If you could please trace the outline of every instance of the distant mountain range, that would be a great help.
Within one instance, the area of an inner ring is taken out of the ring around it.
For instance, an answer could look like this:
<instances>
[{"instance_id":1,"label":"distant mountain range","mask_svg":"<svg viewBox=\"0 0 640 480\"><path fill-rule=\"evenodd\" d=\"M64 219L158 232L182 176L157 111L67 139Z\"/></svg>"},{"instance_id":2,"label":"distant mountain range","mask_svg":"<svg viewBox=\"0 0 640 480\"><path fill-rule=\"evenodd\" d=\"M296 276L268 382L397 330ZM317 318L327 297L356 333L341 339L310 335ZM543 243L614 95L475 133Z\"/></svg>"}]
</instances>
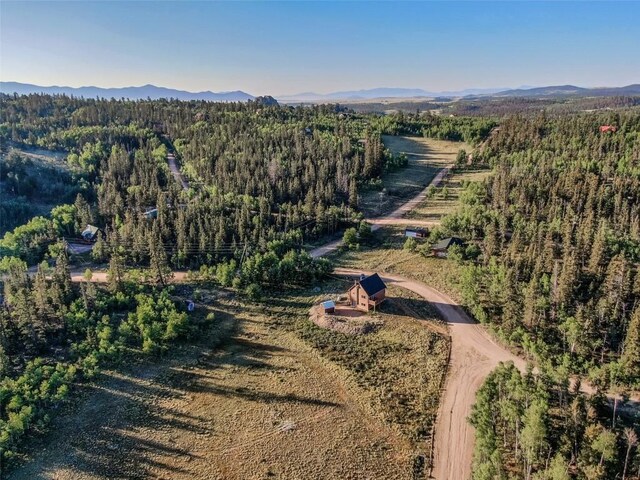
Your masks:
<instances>
[{"instance_id":1,"label":"distant mountain range","mask_svg":"<svg viewBox=\"0 0 640 480\"><path fill-rule=\"evenodd\" d=\"M572 96L635 96L640 95L640 83L621 87L610 87L584 88L571 85L536 87L521 87L516 89L500 88L470 89L454 91L443 91L437 92L420 89L402 88L378 88L366 90L348 91L335 92L326 94L318 94L311 92L307 92L294 95L284 95L277 97L280 101L289 102L353 101L387 98L413 98L422 97L429 98L446 97L457 98L466 97L470 98L477 97L534 97L557 98Z\"/></svg>"},{"instance_id":2,"label":"distant mountain range","mask_svg":"<svg viewBox=\"0 0 640 480\"><path fill-rule=\"evenodd\" d=\"M640 95L640 84L633 84L628 86L618 87L608 87L586 88L571 85L551 86L522 89L513 89L495 93L493 96L498 97L555 97L578 96L636 96Z\"/></svg>"},{"instance_id":3,"label":"distant mountain range","mask_svg":"<svg viewBox=\"0 0 640 480\"><path fill-rule=\"evenodd\" d=\"M495 93L506 90L506 88L471 89L456 91L451 91L435 92L422 89L412 88L375 88L373 89L334 92L326 94L319 94L312 92L307 92L290 95L283 95L277 96L278 100L285 102L311 102L335 100L367 100L383 98L408 98L425 97L429 98L438 97L462 97L472 95L486 95Z\"/></svg>"},{"instance_id":4,"label":"distant mountain range","mask_svg":"<svg viewBox=\"0 0 640 480\"><path fill-rule=\"evenodd\" d=\"M577 96L640 96L640 84L634 84L622 87L608 87L586 88L569 85L538 87L521 87L516 89L500 88L468 89L464 90L435 92L416 88L378 88L362 90L342 91L325 94L308 92L291 95L282 95L275 97L280 101L286 103L319 103L335 101L352 102L386 98L427 98L448 97L452 98L507 97L558 98ZM11 94L15 93L22 94L39 93L72 95L77 97L92 98L106 98L151 99L172 98L182 100L203 100L215 102L229 102L255 100L254 96L242 91L221 92L217 93L209 91L193 92L149 85L118 88L52 86L47 87L16 82L0 82L0 92Z\"/></svg>"},{"instance_id":5,"label":"distant mountain range","mask_svg":"<svg viewBox=\"0 0 640 480\"><path fill-rule=\"evenodd\" d=\"M182 100L203 100L215 102L231 102L252 100L256 97L242 91L221 92L217 93L209 91L197 92L192 92L149 85L134 87L112 88L104 88L91 86L81 87L51 86L47 87L16 82L0 82L0 92L10 94L16 93L23 94L39 93L72 95L77 97L92 98L125 98L135 100L149 98L153 100L164 98L172 98Z\"/></svg>"}]
</instances>

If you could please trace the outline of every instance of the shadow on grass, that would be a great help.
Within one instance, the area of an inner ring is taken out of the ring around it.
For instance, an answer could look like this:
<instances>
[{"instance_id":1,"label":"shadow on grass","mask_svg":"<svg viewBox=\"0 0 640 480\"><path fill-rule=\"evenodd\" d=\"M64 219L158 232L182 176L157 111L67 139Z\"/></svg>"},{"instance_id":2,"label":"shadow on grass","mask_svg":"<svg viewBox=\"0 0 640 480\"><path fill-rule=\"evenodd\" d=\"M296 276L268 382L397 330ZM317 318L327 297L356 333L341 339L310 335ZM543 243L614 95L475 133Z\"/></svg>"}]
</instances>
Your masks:
<instances>
[{"instance_id":1,"label":"shadow on grass","mask_svg":"<svg viewBox=\"0 0 640 480\"><path fill-rule=\"evenodd\" d=\"M267 404L290 403L327 407L340 407L339 403L290 393L281 393L254 388L251 384L234 388L222 384L223 368L229 365L243 370L242 375L264 375L263 370L289 372L292 368L280 367L269 360L277 356L289 354L289 350L281 346L265 343L255 336L243 336L245 319L231 314L226 310L216 310L216 322L220 323L215 339L203 340L199 346L190 346L194 360L168 359L131 367L125 372L104 372L95 384L79 386L82 398L77 403L75 411L60 415L55 420L48 435L34 442L32 449L33 460L14 470L7 478L30 480L49 477L64 472L72 477L139 479L161 477L192 476L188 462L203 459L176 443L175 438L205 438L214 434L212 415L198 415L173 406L177 402L183 403L198 391L217 396Z\"/></svg>"},{"instance_id":2,"label":"shadow on grass","mask_svg":"<svg viewBox=\"0 0 640 480\"><path fill-rule=\"evenodd\" d=\"M58 472L66 471L70 478L87 475L93 478L150 478L152 469L162 471L167 478L188 472L176 465L175 457L196 458L189 451L179 448L168 438L161 441L145 438L145 432L151 429L171 429L184 431L194 435L209 435L207 419L168 408L159 407L157 400L179 398L186 394L167 381L168 366L171 362L187 361L188 357L201 355L220 344L234 329L233 319L221 312L216 311L224 325L202 338L198 345L185 346L175 359L146 359L121 371L103 371L93 383L77 385L73 396L77 399L54 419L47 435L32 439L27 454L32 460L16 467L5 477L9 479L32 479L50 478Z\"/></svg>"}]
</instances>

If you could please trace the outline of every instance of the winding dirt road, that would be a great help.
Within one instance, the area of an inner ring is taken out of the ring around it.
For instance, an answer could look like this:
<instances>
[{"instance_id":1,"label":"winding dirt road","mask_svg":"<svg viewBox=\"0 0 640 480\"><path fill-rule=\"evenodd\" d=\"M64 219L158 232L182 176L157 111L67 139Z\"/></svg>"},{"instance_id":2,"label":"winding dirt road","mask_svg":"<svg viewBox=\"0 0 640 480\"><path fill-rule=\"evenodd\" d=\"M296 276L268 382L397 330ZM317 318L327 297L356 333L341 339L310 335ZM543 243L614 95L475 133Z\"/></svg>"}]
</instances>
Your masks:
<instances>
[{"instance_id":1,"label":"winding dirt road","mask_svg":"<svg viewBox=\"0 0 640 480\"><path fill-rule=\"evenodd\" d=\"M175 179L182 187L186 191L189 187L189 183L182 174L177 165L175 155L172 153L167 153L167 161L171 172Z\"/></svg>"},{"instance_id":2,"label":"winding dirt road","mask_svg":"<svg viewBox=\"0 0 640 480\"><path fill-rule=\"evenodd\" d=\"M473 427L467 421L477 392L487 375L501 362L511 361L523 371L526 367L526 362L496 343L482 327L472 319L448 296L423 283L393 274L380 274L386 283L407 289L421 296L435 307L448 325L451 338L451 356L445 389L439 410L434 443L435 447L433 477L439 480L466 480L470 478L474 439ZM372 273L354 269L336 268L335 273L343 276L356 277L361 273Z\"/></svg>"},{"instance_id":3,"label":"winding dirt road","mask_svg":"<svg viewBox=\"0 0 640 480\"><path fill-rule=\"evenodd\" d=\"M435 226L440 222L434 222L404 218L406 214L415 208L427 198L428 191L431 186L437 187L449 173L451 167L446 167L441 169L426 187L415 196L392 212L386 215L380 217L365 219L371 226L372 232L377 230L387 225ZM339 249L342 245L342 240L338 239L310 251L311 257L316 258L322 257Z\"/></svg>"},{"instance_id":4,"label":"winding dirt road","mask_svg":"<svg viewBox=\"0 0 640 480\"><path fill-rule=\"evenodd\" d=\"M467 419L475 402L476 393L489 373L501 362L512 361L522 372L526 367L526 362L510 352L494 340L485 329L471 318L447 295L421 282L397 275L378 272L386 283L407 289L421 296L435 307L448 325L451 342L451 354L448 374L438 413L434 442L435 450L432 477L438 480L466 480L470 478L474 441L474 430ZM427 191L426 187L417 196L386 216L368 220L374 232L385 225L403 225L409 222L403 216L424 200ZM324 256L338 249L342 242L338 240L310 251L311 256L315 258ZM344 276L358 276L363 270L337 268L334 273ZM108 281L106 272L93 272L92 282L102 283ZM170 281L177 283L187 280L186 272L175 271ZM429 185L438 185L447 174L449 169L443 168ZM81 271L74 271L71 278L75 282L86 281ZM582 390L589 394L591 388L583 382Z\"/></svg>"}]
</instances>

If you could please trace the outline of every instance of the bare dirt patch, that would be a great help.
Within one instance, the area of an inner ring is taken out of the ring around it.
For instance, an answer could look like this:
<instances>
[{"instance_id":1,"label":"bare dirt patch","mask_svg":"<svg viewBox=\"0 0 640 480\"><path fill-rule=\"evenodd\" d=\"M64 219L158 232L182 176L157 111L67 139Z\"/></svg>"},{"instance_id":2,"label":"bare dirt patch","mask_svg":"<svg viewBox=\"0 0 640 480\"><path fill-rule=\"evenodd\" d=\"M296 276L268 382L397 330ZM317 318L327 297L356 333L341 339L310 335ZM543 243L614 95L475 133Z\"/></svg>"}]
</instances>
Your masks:
<instances>
[{"instance_id":1,"label":"bare dirt patch","mask_svg":"<svg viewBox=\"0 0 640 480\"><path fill-rule=\"evenodd\" d=\"M310 309L310 320L321 328L329 329L349 335L361 335L371 333L381 326L383 322L374 319L368 316L363 312L346 305L336 306L334 314L325 313L322 305L316 305Z\"/></svg>"}]
</instances>

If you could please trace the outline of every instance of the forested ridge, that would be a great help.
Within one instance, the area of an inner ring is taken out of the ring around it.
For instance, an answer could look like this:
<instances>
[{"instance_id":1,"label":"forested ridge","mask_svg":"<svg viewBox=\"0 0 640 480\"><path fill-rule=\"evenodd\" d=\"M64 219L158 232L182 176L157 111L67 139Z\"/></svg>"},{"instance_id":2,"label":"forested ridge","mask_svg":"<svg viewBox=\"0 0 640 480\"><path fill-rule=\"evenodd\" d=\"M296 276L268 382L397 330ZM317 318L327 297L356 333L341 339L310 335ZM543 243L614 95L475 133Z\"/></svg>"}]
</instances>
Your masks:
<instances>
[{"instance_id":1,"label":"forested ridge","mask_svg":"<svg viewBox=\"0 0 640 480\"><path fill-rule=\"evenodd\" d=\"M604 384L638 386L640 371L638 367L638 327L640 287L640 116L636 112L605 115L582 115L562 117L513 118L503 122L476 160L492 164L494 172L485 186L474 185L466 191L464 208L444 222L445 227L463 234L467 238L481 240L482 262L467 268L462 281L466 302L480 321L489 323L511 342L524 348L529 355L543 361L552 359L555 365L567 363L573 371L591 374L593 380ZM617 124L617 132L600 133L599 125Z\"/></svg>"},{"instance_id":2,"label":"forested ridge","mask_svg":"<svg viewBox=\"0 0 640 480\"><path fill-rule=\"evenodd\" d=\"M637 446L637 418L632 411L611 410L603 394L608 391L622 396L621 403L640 386L640 114L636 109L617 112L559 115L515 116L503 119L487 140L469 156L460 156L458 168L468 168L469 162L491 166L494 172L485 183L469 183L461 196L461 209L445 218L433 235L458 234L470 243L467 251L456 249L450 258L462 262L459 284L464 303L473 315L535 364L539 373L522 375L514 366L502 366L491 375L480 390L471 420L477 431L473 479L588 479L637 478L640 458ZM570 386L573 375L583 376L597 392L593 397L579 392L580 383ZM616 126L616 131L601 131L600 126Z\"/></svg>"},{"instance_id":3,"label":"forested ridge","mask_svg":"<svg viewBox=\"0 0 640 480\"><path fill-rule=\"evenodd\" d=\"M292 229L301 228L303 233L313 236L334 232L343 222L351 220L355 213L358 185L366 183L397 163L381 143L379 129L361 117L354 116L335 106L304 108L269 106L260 103L214 104L203 102L146 102L79 100L62 97L32 95L27 97L3 97L0 135L3 141L69 151L68 163L76 167L95 188L83 197L96 196L98 208L86 208L84 200L92 204L92 198L78 199L75 212L79 223L95 222L105 230L108 244L126 243L133 261L149 258L143 247L153 235L159 236L164 244L172 247L168 255L175 266L186 266L219 259L248 245L257 252L269 241ZM182 192L170 178L165 158L167 151L174 147L186 173L196 186L190 192ZM157 222L148 222L142 212L158 207Z\"/></svg>"}]
</instances>

